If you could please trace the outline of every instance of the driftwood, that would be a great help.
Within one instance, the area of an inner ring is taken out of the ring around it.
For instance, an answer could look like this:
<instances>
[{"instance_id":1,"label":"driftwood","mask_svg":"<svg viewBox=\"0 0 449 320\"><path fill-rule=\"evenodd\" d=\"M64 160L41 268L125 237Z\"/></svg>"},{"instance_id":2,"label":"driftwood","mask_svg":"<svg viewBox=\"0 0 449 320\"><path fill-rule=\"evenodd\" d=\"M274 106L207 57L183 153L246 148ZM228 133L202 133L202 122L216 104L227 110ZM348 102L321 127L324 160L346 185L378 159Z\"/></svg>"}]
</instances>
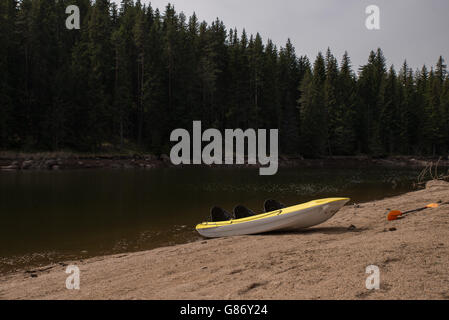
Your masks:
<instances>
[{"instance_id":1,"label":"driftwood","mask_svg":"<svg viewBox=\"0 0 449 320\"><path fill-rule=\"evenodd\" d=\"M418 176L417 180L417 185L420 186L424 186L427 180L438 180L449 181L449 170L448 168L446 172L441 172L439 173L438 169L441 158L441 157L435 162L431 162L426 165L423 169Z\"/></svg>"}]
</instances>

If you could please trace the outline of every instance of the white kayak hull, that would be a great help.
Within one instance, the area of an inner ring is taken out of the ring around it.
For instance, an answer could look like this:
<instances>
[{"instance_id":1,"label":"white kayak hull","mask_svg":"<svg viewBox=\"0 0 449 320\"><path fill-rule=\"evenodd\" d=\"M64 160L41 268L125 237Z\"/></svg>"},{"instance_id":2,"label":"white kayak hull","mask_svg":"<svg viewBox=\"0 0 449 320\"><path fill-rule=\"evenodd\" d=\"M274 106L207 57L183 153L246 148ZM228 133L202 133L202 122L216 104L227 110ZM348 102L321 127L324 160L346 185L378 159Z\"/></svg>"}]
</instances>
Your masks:
<instances>
[{"instance_id":1,"label":"white kayak hull","mask_svg":"<svg viewBox=\"0 0 449 320\"><path fill-rule=\"evenodd\" d=\"M210 238L243 235L256 234L274 231L302 229L314 226L323 223L329 219L350 200L347 198L330 198L324 199L316 200L303 204L286 208L269 213L262 214L248 218L233 220L226 222L209 222L198 225L196 229L202 236Z\"/></svg>"}]
</instances>

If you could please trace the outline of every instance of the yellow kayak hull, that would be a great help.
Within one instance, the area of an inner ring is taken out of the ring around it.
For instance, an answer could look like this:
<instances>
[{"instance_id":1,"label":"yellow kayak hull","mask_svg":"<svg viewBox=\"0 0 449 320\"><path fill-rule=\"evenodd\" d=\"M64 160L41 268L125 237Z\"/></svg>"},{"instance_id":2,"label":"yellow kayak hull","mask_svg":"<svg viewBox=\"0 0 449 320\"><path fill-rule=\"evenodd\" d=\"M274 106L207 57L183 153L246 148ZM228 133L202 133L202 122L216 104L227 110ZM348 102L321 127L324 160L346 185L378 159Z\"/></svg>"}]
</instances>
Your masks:
<instances>
[{"instance_id":1,"label":"yellow kayak hull","mask_svg":"<svg viewBox=\"0 0 449 320\"><path fill-rule=\"evenodd\" d=\"M302 229L317 225L329 219L351 199L347 198L327 198L325 199L320 199L270 212L256 215L240 219L216 222L204 222L196 226L196 230L203 236L212 238L217 237L231 236L262 233L267 232L281 230Z\"/></svg>"}]
</instances>

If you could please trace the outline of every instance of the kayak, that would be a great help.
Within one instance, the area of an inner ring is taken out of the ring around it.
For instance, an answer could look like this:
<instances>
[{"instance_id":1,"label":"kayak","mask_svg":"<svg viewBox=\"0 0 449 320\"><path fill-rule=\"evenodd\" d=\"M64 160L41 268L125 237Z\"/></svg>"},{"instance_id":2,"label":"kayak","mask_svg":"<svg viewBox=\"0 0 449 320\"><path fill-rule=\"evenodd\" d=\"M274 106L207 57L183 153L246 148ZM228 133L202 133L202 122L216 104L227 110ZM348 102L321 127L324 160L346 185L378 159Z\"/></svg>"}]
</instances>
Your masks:
<instances>
[{"instance_id":1,"label":"kayak","mask_svg":"<svg viewBox=\"0 0 449 320\"><path fill-rule=\"evenodd\" d=\"M200 235L210 238L219 237L243 235L256 234L273 231L278 231L302 229L317 225L322 223L329 219L349 201L349 198L328 198L315 200L305 203L292 206L269 212L259 214L249 217L225 221L209 222L204 222L197 225L196 228Z\"/></svg>"}]
</instances>

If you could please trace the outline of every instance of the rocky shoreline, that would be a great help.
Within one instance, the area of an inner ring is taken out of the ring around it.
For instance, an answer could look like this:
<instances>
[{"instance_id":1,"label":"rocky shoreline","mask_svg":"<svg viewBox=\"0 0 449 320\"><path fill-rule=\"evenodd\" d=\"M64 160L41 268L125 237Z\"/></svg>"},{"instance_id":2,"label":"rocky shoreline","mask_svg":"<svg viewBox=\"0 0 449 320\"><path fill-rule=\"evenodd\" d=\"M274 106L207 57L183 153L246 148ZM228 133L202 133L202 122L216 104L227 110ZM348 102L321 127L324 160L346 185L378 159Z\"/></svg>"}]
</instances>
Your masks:
<instances>
[{"instance_id":1,"label":"rocky shoreline","mask_svg":"<svg viewBox=\"0 0 449 320\"><path fill-rule=\"evenodd\" d=\"M43 170L65 170L88 169L149 169L169 167L175 167L171 162L169 156L165 154L160 155L148 154L116 155L79 155L60 153L47 153L28 154L0 153L0 171ZM305 159L300 156L289 156L281 155L279 158L279 167L316 167L347 168L375 166L392 167L423 168L432 165L438 164L439 167L449 167L449 159L441 159L429 157L399 156L383 158L375 158L367 156L330 157L318 159ZM244 164L237 167L257 167L260 165L254 165ZM195 166L206 167L206 165L197 165ZM216 164L208 167L218 167Z\"/></svg>"},{"instance_id":2,"label":"rocky shoreline","mask_svg":"<svg viewBox=\"0 0 449 320\"><path fill-rule=\"evenodd\" d=\"M88 169L99 169L103 168L116 169L131 169L135 168L150 169L171 166L170 160L168 156L157 157L153 155L149 155L139 156L135 155L133 156L82 156L60 157L47 157L43 156L19 158L10 159L6 158L0 158L0 171L7 171L32 170L65 170Z\"/></svg>"}]
</instances>

